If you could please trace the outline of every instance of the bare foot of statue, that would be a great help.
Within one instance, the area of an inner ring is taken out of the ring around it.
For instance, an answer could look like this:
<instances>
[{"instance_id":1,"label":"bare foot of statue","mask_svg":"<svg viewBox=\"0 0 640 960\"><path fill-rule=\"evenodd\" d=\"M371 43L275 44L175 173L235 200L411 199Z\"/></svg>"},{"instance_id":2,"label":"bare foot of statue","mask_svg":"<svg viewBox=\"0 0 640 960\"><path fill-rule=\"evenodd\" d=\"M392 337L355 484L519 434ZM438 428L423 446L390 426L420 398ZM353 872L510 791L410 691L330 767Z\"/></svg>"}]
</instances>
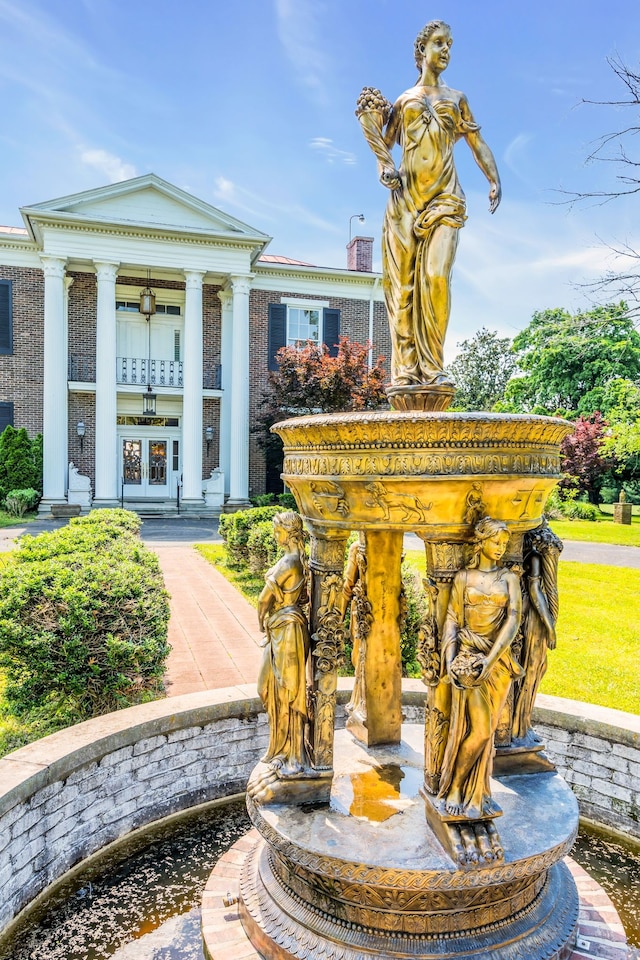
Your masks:
<instances>
[{"instance_id":1,"label":"bare foot of statue","mask_svg":"<svg viewBox=\"0 0 640 960\"><path fill-rule=\"evenodd\" d=\"M464 805L461 800L460 790L457 788L452 788L447 796L445 800L445 809L448 814L452 816L462 816L464 812Z\"/></svg>"}]
</instances>

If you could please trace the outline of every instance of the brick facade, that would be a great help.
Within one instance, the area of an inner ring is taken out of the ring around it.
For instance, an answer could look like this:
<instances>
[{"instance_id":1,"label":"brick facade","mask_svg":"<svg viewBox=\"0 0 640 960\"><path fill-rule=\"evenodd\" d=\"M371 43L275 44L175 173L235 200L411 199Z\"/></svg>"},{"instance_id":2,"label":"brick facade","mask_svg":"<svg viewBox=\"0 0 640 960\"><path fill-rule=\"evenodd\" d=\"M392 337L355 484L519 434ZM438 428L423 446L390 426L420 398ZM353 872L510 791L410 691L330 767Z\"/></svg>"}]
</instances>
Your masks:
<instances>
[{"instance_id":1,"label":"brick facade","mask_svg":"<svg viewBox=\"0 0 640 960\"><path fill-rule=\"evenodd\" d=\"M266 291L252 288L250 299L250 415L249 494L253 496L265 492L265 458L259 442L262 433L258 420L261 410L261 402L268 383L268 309L270 303L280 303L283 297L312 301L328 302L331 308L340 310L340 332L355 342L366 345L369 340L369 319L370 299L356 299L294 293L286 291ZM385 306L380 302L374 302L373 321L373 362L381 355L385 357L387 369L391 350L390 337Z\"/></svg>"},{"instance_id":2,"label":"brick facade","mask_svg":"<svg viewBox=\"0 0 640 960\"><path fill-rule=\"evenodd\" d=\"M95 461L95 443L96 439L95 422L95 394L87 392L71 392L69 396L68 431L68 450L69 460L73 462L83 476L89 476L93 484L95 477L94 465ZM86 430L81 449L80 439L77 434L77 424L80 421L84 422Z\"/></svg>"},{"instance_id":3,"label":"brick facade","mask_svg":"<svg viewBox=\"0 0 640 960\"><path fill-rule=\"evenodd\" d=\"M86 382L95 382L96 328L97 302L97 292L96 277L94 273L69 272L68 276L73 279L68 298L68 350L70 361L69 379Z\"/></svg>"},{"instance_id":4,"label":"brick facade","mask_svg":"<svg viewBox=\"0 0 640 960\"><path fill-rule=\"evenodd\" d=\"M13 354L0 356L0 400L14 402L14 424L16 428L25 427L30 437L42 432L43 416L44 286L43 271L34 268L0 265L0 279L10 280L12 284L13 316Z\"/></svg>"}]
</instances>

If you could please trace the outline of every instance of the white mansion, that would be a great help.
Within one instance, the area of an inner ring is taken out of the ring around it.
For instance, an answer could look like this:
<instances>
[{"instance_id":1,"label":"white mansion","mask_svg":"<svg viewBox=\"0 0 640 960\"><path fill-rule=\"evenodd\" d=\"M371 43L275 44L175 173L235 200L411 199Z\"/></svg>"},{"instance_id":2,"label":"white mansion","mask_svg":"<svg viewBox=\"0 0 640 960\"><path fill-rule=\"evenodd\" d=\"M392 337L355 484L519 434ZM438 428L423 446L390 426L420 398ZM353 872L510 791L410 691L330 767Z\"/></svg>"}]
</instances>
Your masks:
<instances>
[{"instance_id":1,"label":"white mansion","mask_svg":"<svg viewBox=\"0 0 640 960\"><path fill-rule=\"evenodd\" d=\"M389 353L388 331L379 275L371 272L371 238L356 237L348 247L350 269L322 268L264 253L271 238L153 175L146 176L20 209L25 227L0 227L0 431L9 423L44 437L44 485L42 510L67 501L71 475L89 478L94 505L171 506L179 501L184 511L206 512L203 490L218 488L230 508L246 504L250 495L264 491L267 480L255 423L276 351L283 344L316 339L334 350L340 333L362 343L370 342L376 355Z\"/></svg>"}]
</instances>

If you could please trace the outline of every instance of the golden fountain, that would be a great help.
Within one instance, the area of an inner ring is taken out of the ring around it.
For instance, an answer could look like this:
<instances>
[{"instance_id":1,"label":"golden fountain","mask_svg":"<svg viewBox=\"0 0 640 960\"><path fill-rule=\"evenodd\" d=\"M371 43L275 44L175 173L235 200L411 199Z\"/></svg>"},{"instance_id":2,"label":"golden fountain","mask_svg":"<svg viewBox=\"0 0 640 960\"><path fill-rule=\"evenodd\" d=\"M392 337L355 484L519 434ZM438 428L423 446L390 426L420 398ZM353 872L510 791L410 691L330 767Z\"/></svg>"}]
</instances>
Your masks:
<instances>
[{"instance_id":1,"label":"golden fountain","mask_svg":"<svg viewBox=\"0 0 640 960\"><path fill-rule=\"evenodd\" d=\"M356 112L390 193L383 231L384 286L392 337L391 411L309 416L287 420L273 427L284 441L284 479L300 510L277 515L273 527L285 554L267 574L258 614L267 643L258 687L269 719L269 747L248 783L247 807L259 837L244 859L240 881L240 917L253 950L265 958L438 958L560 960L571 955L578 912L578 892L563 859L571 848L578 825L577 801L548 760L530 722L533 703L555 636L559 542L543 521L544 503L559 477L559 445L572 426L562 420L535 416L446 412L455 388L443 372L443 344L449 317L450 275L466 205L453 162L454 142L464 137L489 184L491 213L500 201L500 182L493 155L481 136L464 95L441 82L452 44L450 27L438 20L427 25L415 42L419 81L391 106L377 90L364 88ZM426 555L428 614L421 628L419 656L425 688L425 726L402 722L400 624L403 599L401 568L404 535L410 531L423 539ZM356 675L344 730L336 731L337 675L344 651L344 618L348 606ZM397 170L391 152L399 142L403 160ZM344 561L350 532L360 534ZM311 538L307 561L303 524Z\"/></svg>"}]
</instances>

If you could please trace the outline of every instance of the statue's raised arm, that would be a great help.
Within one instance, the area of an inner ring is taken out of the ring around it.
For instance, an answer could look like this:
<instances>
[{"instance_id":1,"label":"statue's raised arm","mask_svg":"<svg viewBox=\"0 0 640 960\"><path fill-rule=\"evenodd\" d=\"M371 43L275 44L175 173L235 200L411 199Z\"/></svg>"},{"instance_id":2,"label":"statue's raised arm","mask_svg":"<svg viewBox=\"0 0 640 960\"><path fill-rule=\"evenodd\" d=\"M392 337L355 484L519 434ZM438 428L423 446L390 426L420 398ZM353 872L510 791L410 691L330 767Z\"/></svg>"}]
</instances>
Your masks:
<instances>
[{"instance_id":1,"label":"statue's raised arm","mask_svg":"<svg viewBox=\"0 0 640 960\"><path fill-rule=\"evenodd\" d=\"M384 222L382 244L384 287L392 343L390 400L399 409L447 409L455 388L444 372L444 342L450 315L450 279L460 230L466 219L466 203L454 164L453 146L463 137L489 184L490 210L493 214L501 199L500 179L493 154L481 135L464 94L446 86L440 78L449 63L452 40L450 27L441 21L432 21L420 32L415 43L415 60L420 74L417 83L398 98L393 107L376 88L363 88L355 110L368 142L378 161L380 181L391 190ZM391 151L396 143L402 148L401 164L397 168Z\"/></svg>"}]
</instances>

